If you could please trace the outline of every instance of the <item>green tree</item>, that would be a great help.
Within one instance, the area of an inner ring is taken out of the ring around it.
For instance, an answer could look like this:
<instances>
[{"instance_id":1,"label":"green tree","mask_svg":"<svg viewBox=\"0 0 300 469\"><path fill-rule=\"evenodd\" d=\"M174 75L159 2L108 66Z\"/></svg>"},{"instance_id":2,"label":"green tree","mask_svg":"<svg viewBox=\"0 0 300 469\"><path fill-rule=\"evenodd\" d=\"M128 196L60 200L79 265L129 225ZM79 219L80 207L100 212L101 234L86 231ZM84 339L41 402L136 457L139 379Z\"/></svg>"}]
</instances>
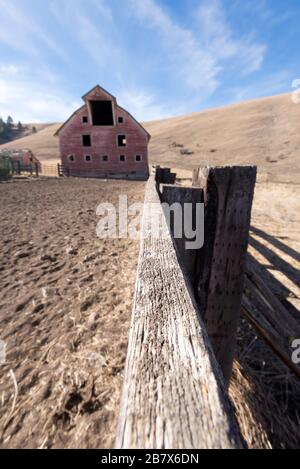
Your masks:
<instances>
[{"instance_id":1,"label":"green tree","mask_svg":"<svg viewBox=\"0 0 300 469\"><path fill-rule=\"evenodd\" d=\"M12 126L13 124L13 122L14 122L12 117L10 116L7 117L7 121L6 123L9 130Z\"/></svg>"},{"instance_id":2,"label":"green tree","mask_svg":"<svg viewBox=\"0 0 300 469\"><path fill-rule=\"evenodd\" d=\"M2 118L0 118L0 135L2 138L6 138L8 134L8 127L6 123L4 122Z\"/></svg>"},{"instance_id":3,"label":"green tree","mask_svg":"<svg viewBox=\"0 0 300 469\"><path fill-rule=\"evenodd\" d=\"M21 122L19 120L17 127L19 131L23 130L23 126Z\"/></svg>"}]
</instances>

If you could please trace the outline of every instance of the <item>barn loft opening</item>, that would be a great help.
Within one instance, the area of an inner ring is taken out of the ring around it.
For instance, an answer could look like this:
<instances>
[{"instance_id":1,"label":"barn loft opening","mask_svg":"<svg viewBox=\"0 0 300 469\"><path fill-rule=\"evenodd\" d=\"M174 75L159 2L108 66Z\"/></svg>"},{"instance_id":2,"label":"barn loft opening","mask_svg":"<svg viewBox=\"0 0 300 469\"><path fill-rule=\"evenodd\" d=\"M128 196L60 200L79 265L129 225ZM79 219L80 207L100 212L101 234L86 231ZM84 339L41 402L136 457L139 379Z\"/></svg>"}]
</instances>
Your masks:
<instances>
[{"instance_id":1,"label":"barn loft opening","mask_svg":"<svg viewBox=\"0 0 300 469\"><path fill-rule=\"evenodd\" d=\"M123 124L124 123L124 119L121 115L119 118L118 116L118 123Z\"/></svg>"},{"instance_id":2,"label":"barn loft opening","mask_svg":"<svg viewBox=\"0 0 300 469\"><path fill-rule=\"evenodd\" d=\"M92 121L94 126L113 126L114 124L113 113L112 102L110 101L90 101L90 105L92 117Z\"/></svg>"},{"instance_id":3,"label":"barn loft opening","mask_svg":"<svg viewBox=\"0 0 300 469\"><path fill-rule=\"evenodd\" d=\"M82 122L84 123L88 123L88 117L87 116L83 116L82 118Z\"/></svg>"},{"instance_id":4,"label":"barn loft opening","mask_svg":"<svg viewBox=\"0 0 300 469\"><path fill-rule=\"evenodd\" d=\"M83 135L82 138L82 143L84 147L91 147L91 136L89 135Z\"/></svg>"},{"instance_id":5,"label":"barn loft opening","mask_svg":"<svg viewBox=\"0 0 300 469\"><path fill-rule=\"evenodd\" d=\"M121 147L126 147L126 136L124 135L118 135L118 146Z\"/></svg>"},{"instance_id":6,"label":"barn loft opening","mask_svg":"<svg viewBox=\"0 0 300 469\"><path fill-rule=\"evenodd\" d=\"M125 155L120 155L120 162L125 162L126 158Z\"/></svg>"}]
</instances>

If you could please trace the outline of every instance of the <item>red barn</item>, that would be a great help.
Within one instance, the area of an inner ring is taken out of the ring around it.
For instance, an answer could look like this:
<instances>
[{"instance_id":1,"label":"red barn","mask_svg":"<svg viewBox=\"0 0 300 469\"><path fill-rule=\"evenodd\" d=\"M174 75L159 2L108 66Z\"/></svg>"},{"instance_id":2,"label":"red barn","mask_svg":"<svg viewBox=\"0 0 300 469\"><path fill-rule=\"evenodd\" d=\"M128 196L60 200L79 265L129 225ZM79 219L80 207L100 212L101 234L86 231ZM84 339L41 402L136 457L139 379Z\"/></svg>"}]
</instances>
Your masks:
<instances>
[{"instance_id":1,"label":"red barn","mask_svg":"<svg viewBox=\"0 0 300 469\"><path fill-rule=\"evenodd\" d=\"M67 175L78 177L103 178L119 178L147 180L149 176L148 155L148 145L151 137L147 131L125 110L118 105L115 97L98 85L82 97L85 104L72 115L58 130L55 135L59 136L61 160L63 173Z\"/></svg>"}]
</instances>

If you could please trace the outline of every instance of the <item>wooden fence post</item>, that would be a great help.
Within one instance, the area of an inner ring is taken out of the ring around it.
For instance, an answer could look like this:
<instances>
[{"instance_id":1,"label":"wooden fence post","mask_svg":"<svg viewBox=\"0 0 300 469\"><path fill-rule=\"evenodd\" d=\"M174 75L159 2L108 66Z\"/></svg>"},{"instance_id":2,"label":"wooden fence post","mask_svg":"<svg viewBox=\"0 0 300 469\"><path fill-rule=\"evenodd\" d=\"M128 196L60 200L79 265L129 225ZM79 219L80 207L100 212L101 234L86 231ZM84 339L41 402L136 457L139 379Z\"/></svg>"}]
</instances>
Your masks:
<instances>
[{"instance_id":1,"label":"wooden fence post","mask_svg":"<svg viewBox=\"0 0 300 469\"><path fill-rule=\"evenodd\" d=\"M176 178L176 174L171 172L171 169L169 168L162 168L159 166L157 166L155 172L155 178L156 182L158 185L159 187L159 184L175 184Z\"/></svg>"},{"instance_id":2,"label":"wooden fence post","mask_svg":"<svg viewBox=\"0 0 300 469\"><path fill-rule=\"evenodd\" d=\"M154 177L150 177L146 187L140 253L134 302L128 349L116 442L116 448L129 449L208 449L242 448L243 444L235 418L225 390L221 373L211 349L202 319L200 317L184 273L180 267L168 226L164 217ZM162 219L158 234L157 225L153 226L153 220Z\"/></svg>"},{"instance_id":3,"label":"wooden fence post","mask_svg":"<svg viewBox=\"0 0 300 469\"><path fill-rule=\"evenodd\" d=\"M197 271L197 279L195 292L200 309L204 315L203 319L217 359L223 372L225 383L229 384L231 374L236 342L236 335L241 308L245 268L252 204L257 171L255 167L219 167L215 168L206 168L194 174L193 181L195 185L204 189L204 198L206 203L205 218L205 242L204 247L199 253Z\"/></svg>"},{"instance_id":4,"label":"wooden fence post","mask_svg":"<svg viewBox=\"0 0 300 469\"><path fill-rule=\"evenodd\" d=\"M201 223L202 221L199 212L199 204L203 204L203 190L197 188L173 186L164 185L162 189L161 200L163 203L167 203L169 207L177 208L175 204L179 204L181 211L181 229L182 237L174 237L174 232L175 228L174 223L175 222L174 217L170 217L170 232L173 238L182 266L185 270L192 286L194 285L196 270L196 266L198 253L197 249L186 249L186 243L194 240L187 238L185 231L185 217L190 216L185 211L186 204L191 204L192 208L192 219L187 221L193 224L192 225L193 229L196 230L196 221ZM202 227L197 226L198 230L205 227Z\"/></svg>"}]
</instances>

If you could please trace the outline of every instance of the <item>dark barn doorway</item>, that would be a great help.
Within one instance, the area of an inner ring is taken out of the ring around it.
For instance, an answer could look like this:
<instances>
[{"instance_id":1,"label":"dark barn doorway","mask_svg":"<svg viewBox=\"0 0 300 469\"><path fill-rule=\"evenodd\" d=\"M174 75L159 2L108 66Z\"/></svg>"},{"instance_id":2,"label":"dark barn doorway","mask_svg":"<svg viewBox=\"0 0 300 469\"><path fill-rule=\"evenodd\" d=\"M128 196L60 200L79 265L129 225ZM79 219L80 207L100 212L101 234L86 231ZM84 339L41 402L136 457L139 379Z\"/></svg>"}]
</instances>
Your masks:
<instances>
[{"instance_id":1,"label":"dark barn doorway","mask_svg":"<svg viewBox=\"0 0 300 469\"><path fill-rule=\"evenodd\" d=\"M92 121L94 126L113 126L114 124L113 114L112 103L111 101L92 101L90 102L92 117Z\"/></svg>"}]
</instances>

